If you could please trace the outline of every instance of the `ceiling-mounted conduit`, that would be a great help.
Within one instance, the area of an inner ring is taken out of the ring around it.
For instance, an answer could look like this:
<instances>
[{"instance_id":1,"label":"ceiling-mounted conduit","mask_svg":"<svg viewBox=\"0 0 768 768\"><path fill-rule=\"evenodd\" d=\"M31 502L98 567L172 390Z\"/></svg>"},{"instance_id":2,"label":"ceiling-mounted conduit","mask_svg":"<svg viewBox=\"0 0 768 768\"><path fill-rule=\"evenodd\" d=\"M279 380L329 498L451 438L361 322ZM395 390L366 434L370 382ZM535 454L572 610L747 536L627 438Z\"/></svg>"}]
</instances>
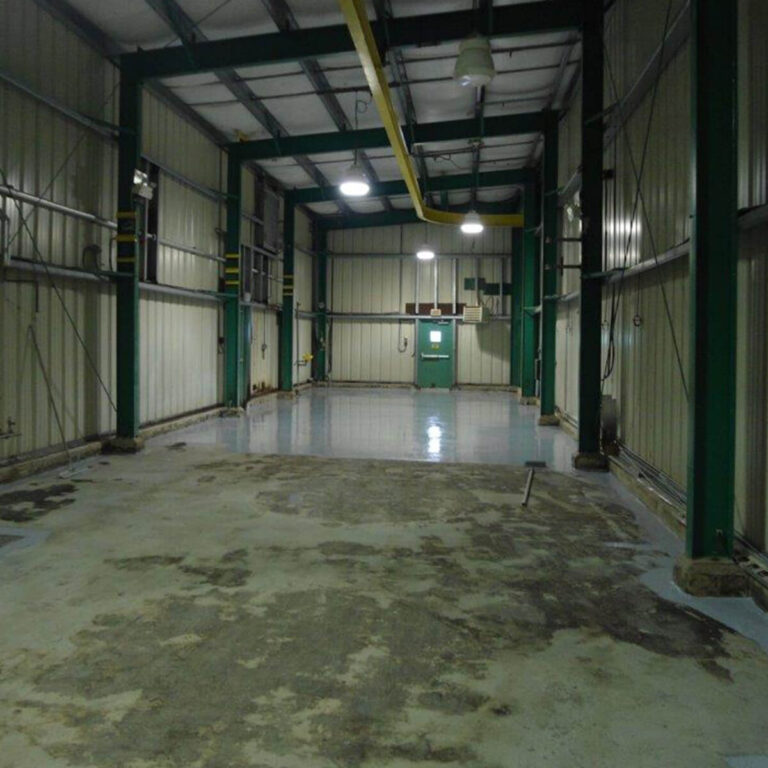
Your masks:
<instances>
[{"instance_id":1,"label":"ceiling-mounted conduit","mask_svg":"<svg viewBox=\"0 0 768 768\"><path fill-rule=\"evenodd\" d=\"M364 0L338 0L352 39L358 54L366 79L376 104L391 146L418 217L424 221L437 224L459 226L464 218L464 214L430 208L424 205L418 181L403 137L399 119L393 105L387 81L364 5ZM487 214L480 217L485 227L523 227L524 217L520 214Z\"/></svg>"}]
</instances>

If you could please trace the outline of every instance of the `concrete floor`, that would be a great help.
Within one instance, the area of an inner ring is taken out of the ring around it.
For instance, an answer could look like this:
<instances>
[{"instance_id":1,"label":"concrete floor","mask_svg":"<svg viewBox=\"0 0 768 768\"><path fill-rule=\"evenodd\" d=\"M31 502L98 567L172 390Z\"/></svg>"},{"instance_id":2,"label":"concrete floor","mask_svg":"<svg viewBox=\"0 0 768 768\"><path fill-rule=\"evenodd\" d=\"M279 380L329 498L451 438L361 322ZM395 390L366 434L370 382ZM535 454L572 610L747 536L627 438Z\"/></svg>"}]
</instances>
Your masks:
<instances>
[{"instance_id":1,"label":"concrete floor","mask_svg":"<svg viewBox=\"0 0 768 768\"><path fill-rule=\"evenodd\" d=\"M0 584L0 670L0 766L11 768L240 768L367 768L649 766L765 768L768 754L768 622L749 600L702 601L682 596L670 582L671 562L680 544L639 504L608 481L547 470L537 473L529 508L519 506L526 473L522 466L244 454L241 450L284 435L299 454L319 445L315 415L324 411L333 453L349 451L332 414L378 402L379 393L330 392L279 405L274 412L206 424L155 440L139 456L113 456L0 488ZM533 409L520 409L500 394L459 393L453 405L442 394L381 392L404 405L365 422L368 429L387 422L386 451L400 443L401 457L424 457L423 427L441 426L441 458L465 457L462 437L483 442L463 429L494 427L477 416L495 402L503 419L515 412L524 453L554 464L562 433L539 434ZM375 448L376 438L348 417L345 427L359 455ZM474 415L461 430L447 418L466 398ZM302 408L313 414L309 431L298 417ZM504 460L519 455L514 433ZM506 443L500 433L490 429L493 445Z\"/></svg>"}]
</instances>

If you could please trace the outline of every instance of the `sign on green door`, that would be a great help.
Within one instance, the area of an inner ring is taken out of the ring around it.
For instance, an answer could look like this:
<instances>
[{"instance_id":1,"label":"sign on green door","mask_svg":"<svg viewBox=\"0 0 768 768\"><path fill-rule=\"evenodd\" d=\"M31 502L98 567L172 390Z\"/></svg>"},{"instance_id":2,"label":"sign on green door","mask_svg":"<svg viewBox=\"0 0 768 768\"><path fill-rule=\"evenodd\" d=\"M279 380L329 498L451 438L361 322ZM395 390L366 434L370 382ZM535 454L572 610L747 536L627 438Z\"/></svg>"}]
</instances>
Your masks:
<instances>
[{"instance_id":1,"label":"sign on green door","mask_svg":"<svg viewBox=\"0 0 768 768\"><path fill-rule=\"evenodd\" d=\"M452 321L418 320L418 327L417 386L424 388L451 388L454 383L454 352L453 333L454 327Z\"/></svg>"}]
</instances>

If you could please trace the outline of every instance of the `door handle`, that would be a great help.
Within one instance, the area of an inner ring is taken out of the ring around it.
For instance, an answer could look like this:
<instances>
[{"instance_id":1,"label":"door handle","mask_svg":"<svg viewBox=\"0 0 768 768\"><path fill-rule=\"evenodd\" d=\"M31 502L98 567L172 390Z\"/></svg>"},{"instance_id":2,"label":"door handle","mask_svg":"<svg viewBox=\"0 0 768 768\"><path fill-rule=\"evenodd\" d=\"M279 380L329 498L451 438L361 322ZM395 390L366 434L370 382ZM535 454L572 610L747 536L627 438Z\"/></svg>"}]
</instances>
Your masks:
<instances>
[{"instance_id":1,"label":"door handle","mask_svg":"<svg viewBox=\"0 0 768 768\"><path fill-rule=\"evenodd\" d=\"M427 354L421 353L421 359L426 360L433 360L450 359L450 355L432 354Z\"/></svg>"}]
</instances>

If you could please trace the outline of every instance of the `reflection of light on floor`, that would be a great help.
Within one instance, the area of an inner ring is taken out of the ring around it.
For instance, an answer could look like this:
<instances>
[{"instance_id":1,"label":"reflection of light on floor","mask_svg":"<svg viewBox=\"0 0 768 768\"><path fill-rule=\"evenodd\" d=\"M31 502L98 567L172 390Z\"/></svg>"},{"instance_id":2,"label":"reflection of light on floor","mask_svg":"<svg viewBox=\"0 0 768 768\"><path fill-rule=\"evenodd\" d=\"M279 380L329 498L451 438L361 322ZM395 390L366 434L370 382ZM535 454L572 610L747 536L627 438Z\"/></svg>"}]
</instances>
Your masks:
<instances>
[{"instance_id":1,"label":"reflection of light on floor","mask_svg":"<svg viewBox=\"0 0 768 768\"><path fill-rule=\"evenodd\" d=\"M441 427L435 424L433 424L428 427L427 432L428 442L427 451L430 456L439 456L441 452L441 443L442 431Z\"/></svg>"}]
</instances>

